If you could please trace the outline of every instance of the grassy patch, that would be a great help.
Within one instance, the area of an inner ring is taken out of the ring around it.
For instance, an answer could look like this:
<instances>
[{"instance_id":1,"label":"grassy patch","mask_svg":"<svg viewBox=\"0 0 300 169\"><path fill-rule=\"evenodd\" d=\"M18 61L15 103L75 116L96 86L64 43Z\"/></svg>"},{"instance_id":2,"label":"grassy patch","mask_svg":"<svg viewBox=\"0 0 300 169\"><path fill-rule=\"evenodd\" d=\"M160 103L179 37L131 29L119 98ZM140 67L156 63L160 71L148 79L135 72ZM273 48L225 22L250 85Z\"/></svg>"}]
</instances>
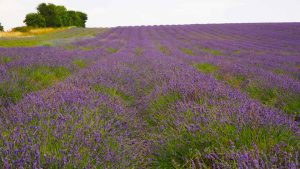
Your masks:
<instances>
[{"instance_id":1,"label":"grassy patch","mask_svg":"<svg viewBox=\"0 0 300 169\"><path fill-rule=\"evenodd\" d=\"M274 68L273 73L278 74L280 75L285 73L285 71L281 69L275 69Z\"/></svg>"},{"instance_id":2,"label":"grassy patch","mask_svg":"<svg viewBox=\"0 0 300 169\"><path fill-rule=\"evenodd\" d=\"M111 54L117 53L118 51L119 50L111 47L110 47L106 49L107 52Z\"/></svg>"},{"instance_id":3,"label":"grassy patch","mask_svg":"<svg viewBox=\"0 0 300 169\"><path fill-rule=\"evenodd\" d=\"M69 28L41 28L23 27L18 27L13 30L14 31L6 32L0 32L0 36L3 37L21 37L32 36L46 34L55 32L60 31L62 31Z\"/></svg>"},{"instance_id":4,"label":"grassy patch","mask_svg":"<svg viewBox=\"0 0 300 169\"><path fill-rule=\"evenodd\" d=\"M275 89L270 88L266 89L255 86L251 85L253 86L248 86L246 89L247 93L253 98L259 100L262 104L270 106L274 106L277 101L279 95L278 90L274 88Z\"/></svg>"},{"instance_id":5,"label":"grassy patch","mask_svg":"<svg viewBox=\"0 0 300 169\"><path fill-rule=\"evenodd\" d=\"M140 56L143 52L142 48L138 47L136 48L135 49L135 54L136 56Z\"/></svg>"},{"instance_id":6,"label":"grassy patch","mask_svg":"<svg viewBox=\"0 0 300 169\"><path fill-rule=\"evenodd\" d=\"M253 84L251 85L244 84L247 78L241 75L233 75L223 74L225 75L218 74L214 74L217 80L221 80L224 81L234 88L239 89L246 92L250 97L259 101L264 105L268 106L275 107L282 110L288 114L292 114L299 115L300 113L300 97L296 95L286 95L285 92L275 88L263 88Z\"/></svg>"},{"instance_id":7,"label":"grassy patch","mask_svg":"<svg viewBox=\"0 0 300 169\"><path fill-rule=\"evenodd\" d=\"M80 59L77 59L73 61L72 64L80 68L85 68L86 66L86 65L85 61Z\"/></svg>"},{"instance_id":8,"label":"grassy patch","mask_svg":"<svg viewBox=\"0 0 300 169\"><path fill-rule=\"evenodd\" d=\"M84 51L94 50L93 49L95 48L93 47L85 46L81 46L80 49Z\"/></svg>"},{"instance_id":9,"label":"grassy patch","mask_svg":"<svg viewBox=\"0 0 300 169\"><path fill-rule=\"evenodd\" d=\"M198 64L194 64L194 67L199 71L206 74L210 74L214 73L219 69L218 66L213 65L209 63L196 63Z\"/></svg>"},{"instance_id":10,"label":"grassy patch","mask_svg":"<svg viewBox=\"0 0 300 169\"><path fill-rule=\"evenodd\" d=\"M98 85L94 86L95 87L93 88L97 91L114 98L120 98L129 105L129 106L134 104L135 101L133 96L128 95L112 87L108 87L103 85Z\"/></svg>"},{"instance_id":11,"label":"grassy patch","mask_svg":"<svg viewBox=\"0 0 300 169\"><path fill-rule=\"evenodd\" d=\"M52 28L44 28L46 29L33 30L28 33L27 31L24 36L24 34L25 33L16 32L12 32L11 34L3 36L2 36L0 32L1 39L0 37L0 47L4 47L33 46L56 46L68 44L77 40L80 40L84 38L90 38L95 36L96 34L101 33L105 31L105 29L93 28L60 28L56 29Z\"/></svg>"},{"instance_id":12,"label":"grassy patch","mask_svg":"<svg viewBox=\"0 0 300 169\"><path fill-rule=\"evenodd\" d=\"M299 116L300 114L300 96L296 97L291 97L287 98L284 100L283 111L289 114L294 114Z\"/></svg>"},{"instance_id":13,"label":"grassy patch","mask_svg":"<svg viewBox=\"0 0 300 169\"><path fill-rule=\"evenodd\" d=\"M221 76L223 75L218 75L216 76L218 80L223 80L228 83L231 87L237 88L241 88L241 85L246 81L246 77L242 75L230 75L224 74L226 75Z\"/></svg>"},{"instance_id":14,"label":"grassy patch","mask_svg":"<svg viewBox=\"0 0 300 169\"><path fill-rule=\"evenodd\" d=\"M276 144L283 142L287 144L287 151L297 146L299 139L290 130L283 128L274 128L266 126L253 128L253 127L245 125L240 129L233 125L225 124L223 125L211 125L210 132L206 131L201 132L197 131L192 133L183 128L177 129L172 128L164 132L167 141L163 144L158 144L159 149L155 153L152 165L153 168L186 168L189 161L196 158L200 158L202 163L210 169L212 166L212 161L206 158L205 155L214 152L222 156L226 152L231 150L234 151L252 149L253 143L257 145L258 149L262 152L265 151L269 152ZM234 161L232 161L232 167L236 167ZM231 147L233 143L234 147Z\"/></svg>"},{"instance_id":15,"label":"grassy patch","mask_svg":"<svg viewBox=\"0 0 300 169\"><path fill-rule=\"evenodd\" d=\"M161 111L165 111L168 107L171 104L179 100L180 100L180 95L177 93L171 93L169 94L160 96L149 104L147 111L147 122L151 125L155 125L160 122L164 120L165 116L165 114Z\"/></svg>"},{"instance_id":16,"label":"grassy patch","mask_svg":"<svg viewBox=\"0 0 300 169\"><path fill-rule=\"evenodd\" d=\"M160 53L161 52L164 54L169 56L170 54L171 56L171 51L165 46L159 46Z\"/></svg>"},{"instance_id":17,"label":"grassy patch","mask_svg":"<svg viewBox=\"0 0 300 169\"><path fill-rule=\"evenodd\" d=\"M11 57L4 56L0 56L0 64L5 64L9 63L12 59Z\"/></svg>"},{"instance_id":18,"label":"grassy patch","mask_svg":"<svg viewBox=\"0 0 300 169\"><path fill-rule=\"evenodd\" d=\"M223 53L221 51L212 49L210 48L202 48L201 51L202 51L209 54L219 56L219 55L223 55Z\"/></svg>"},{"instance_id":19,"label":"grassy patch","mask_svg":"<svg viewBox=\"0 0 300 169\"><path fill-rule=\"evenodd\" d=\"M4 83L0 84L0 97L6 100L8 100L14 102L14 103L20 99L24 93L27 93L32 91L36 91L52 85L54 82L62 80L70 74L69 70L67 68L60 66L53 67L43 66L36 66L38 67L30 68L25 68L15 71L18 75L18 79L16 83L11 84L7 83Z\"/></svg>"},{"instance_id":20,"label":"grassy patch","mask_svg":"<svg viewBox=\"0 0 300 169\"><path fill-rule=\"evenodd\" d=\"M195 55L191 49L185 48L180 48L180 50L184 53L188 55L193 56Z\"/></svg>"},{"instance_id":21,"label":"grassy patch","mask_svg":"<svg viewBox=\"0 0 300 169\"><path fill-rule=\"evenodd\" d=\"M237 54L241 54L241 50L236 50L232 53Z\"/></svg>"}]
</instances>

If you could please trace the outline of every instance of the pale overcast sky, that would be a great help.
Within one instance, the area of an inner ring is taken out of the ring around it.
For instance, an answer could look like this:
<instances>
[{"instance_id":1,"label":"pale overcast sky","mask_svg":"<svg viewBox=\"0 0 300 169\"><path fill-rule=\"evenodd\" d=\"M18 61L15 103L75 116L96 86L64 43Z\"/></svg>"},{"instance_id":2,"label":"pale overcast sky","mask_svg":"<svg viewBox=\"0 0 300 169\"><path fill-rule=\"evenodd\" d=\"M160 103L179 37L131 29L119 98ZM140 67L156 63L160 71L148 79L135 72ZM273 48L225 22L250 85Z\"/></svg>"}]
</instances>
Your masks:
<instances>
[{"instance_id":1,"label":"pale overcast sky","mask_svg":"<svg viewBox=\"0 0 300 169\"><path fill-rule=\"evenodd\" d=\"M88 14L89 18L87 24L88 27L108 27L130 25L148 25L171 24L185 24L208 23L226 23L261 22L300 22L300 0L0 0L0 21L5 28L9 29L13 27L24 25L23 22L25 15L30 12L35 12L38 4L43 2L52 3L65 6L69 9L82 11Z\"/></svg>"}]
</instances>

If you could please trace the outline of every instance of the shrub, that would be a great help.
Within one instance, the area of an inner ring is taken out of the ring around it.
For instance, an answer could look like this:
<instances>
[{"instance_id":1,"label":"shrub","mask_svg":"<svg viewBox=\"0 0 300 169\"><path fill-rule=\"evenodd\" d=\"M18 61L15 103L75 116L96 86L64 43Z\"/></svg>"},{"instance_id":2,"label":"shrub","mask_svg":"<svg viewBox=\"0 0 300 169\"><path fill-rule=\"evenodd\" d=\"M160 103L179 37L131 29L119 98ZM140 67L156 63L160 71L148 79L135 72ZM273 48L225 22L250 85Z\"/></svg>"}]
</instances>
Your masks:
<instances>
[{"instance_id":1,"label":"shrub","mask_svg":"<svg viewBox=\"0 0 300 169\"><path fill-rule=\"evenodd\" d=\"M11 30L14 32L28 32L33 28L29 26L22 26L20 27L16 27Z\"/></svg>"}]
</instances>

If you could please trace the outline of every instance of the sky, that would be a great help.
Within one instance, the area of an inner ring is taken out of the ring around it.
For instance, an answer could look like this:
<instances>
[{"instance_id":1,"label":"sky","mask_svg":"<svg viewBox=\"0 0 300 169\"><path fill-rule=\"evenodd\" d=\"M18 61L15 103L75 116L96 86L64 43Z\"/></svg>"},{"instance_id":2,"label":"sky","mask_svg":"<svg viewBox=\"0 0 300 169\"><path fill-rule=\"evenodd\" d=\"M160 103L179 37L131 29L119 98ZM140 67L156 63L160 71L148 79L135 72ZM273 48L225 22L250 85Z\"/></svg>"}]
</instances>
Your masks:
<instances>
[{"instance_id":1,"label":"sky","mask_svg":"<svg viewBox=\"0 0 300 169\"><path fill-rule=\"evenodd\" d=\"M220 23L230 23L277 22L300 22L300 0L0 0L0 23L8 30L14 27L24 25L23 21L26 14L31 12L35 12L37 5L43 2L48 3L53 3L57 5L63 5L70 10L78 10L87 13L89 18L87 22L87 27L107 27L124 26L147 25L189 24Z\"/></svg>"}]
</instances>

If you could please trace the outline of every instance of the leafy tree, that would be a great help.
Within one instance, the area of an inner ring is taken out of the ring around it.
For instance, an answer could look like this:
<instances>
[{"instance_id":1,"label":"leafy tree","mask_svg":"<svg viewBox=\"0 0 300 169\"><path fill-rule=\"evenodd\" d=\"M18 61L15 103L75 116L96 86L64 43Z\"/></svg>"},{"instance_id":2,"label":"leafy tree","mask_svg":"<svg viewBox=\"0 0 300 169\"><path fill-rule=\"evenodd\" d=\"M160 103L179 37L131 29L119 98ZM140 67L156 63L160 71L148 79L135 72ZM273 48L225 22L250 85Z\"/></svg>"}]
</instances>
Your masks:
<instances>
[{"instance_id":1,"label":"leafy tree","mask_svg":"<svg viewBox=\"0 0 300 169\"><path fill-rule=\"evenodd\" d=\"M4 28L1 24L0 22L0 31L4 31Z\"/></svg>"},{"instance_id":2,"label":"leafy tree","mask_svg":"<svg viewBox=\"0 0 300 169\"><path fill-rule=\"evenodd\" d=\"M45 18L46 23L46 27L58 27L62 26L60 18L57 10L56 9L56 5L52 4L48 4L48 5L44 3L40 4L37 8L38 12Z\"/></svg>"},{"instance_id":3,"label":"leafy tree","mask_svg":"<svg viewBox=\"0 0 300 169\"><path fill-rule=\"evenodd\" d=\"M24 23L26 23L27 26L36 27L45 27L46 25L46 21L45 19L41 14L37 13L30 13L28 14L27 14L25 18Z\"/></svg>"},{"instance_id":4,"label":"leafy tree","mask_svg":"<svg viewBox=\"0 0 300 169\"><path fill-rule=\"evenodd\" d=\"M24 21L28 26L39 27L57 27L70 26L85 27L85 24L88 18L86 14L82 12L78 11L69 11L63 6L57 6L53 4L49 3L50 4L42 3L37 7L38 14L32 14L32 13L27 15L25 20ZM44 18L45 22L45 24L41 24L43 23L43 19L41 18Z\"/></svg>"},{"instance_id":5,"label":"leafy tree","mask_svg":"<svg viewBox=\"0 0 300 169\"><path fill-rule=\"evenodd\" d=\"M81 25L81 21L79 15L78 16L76 11L68 11L69 22L69 26L76 26L80 27Z\"/></svg>"},{"instance_id":6,"label":"leafy tree","mask_svg":"<svg viewBox=\"0 0 300 169\"><path fill-rule=\"evenodd\" d=\"M87 14L86 14L82 12L76 12L80 19L80 27L85 27L86 25L85 24L88 18Z\"/></svg>"},{"instance_id":7,"label":"leafy tree","mask_svg":"<svg viewBox=\"0 0 300 169\"><path fill-rule=\"evenodd\" d=\"M58 21L59 19L58 23L59 22L61 26L70 26L68 25L69 23L69 22L67 10L64 6L56 6L56 9L55 9L58 16Z\"/></svg>"}]
</instances>

